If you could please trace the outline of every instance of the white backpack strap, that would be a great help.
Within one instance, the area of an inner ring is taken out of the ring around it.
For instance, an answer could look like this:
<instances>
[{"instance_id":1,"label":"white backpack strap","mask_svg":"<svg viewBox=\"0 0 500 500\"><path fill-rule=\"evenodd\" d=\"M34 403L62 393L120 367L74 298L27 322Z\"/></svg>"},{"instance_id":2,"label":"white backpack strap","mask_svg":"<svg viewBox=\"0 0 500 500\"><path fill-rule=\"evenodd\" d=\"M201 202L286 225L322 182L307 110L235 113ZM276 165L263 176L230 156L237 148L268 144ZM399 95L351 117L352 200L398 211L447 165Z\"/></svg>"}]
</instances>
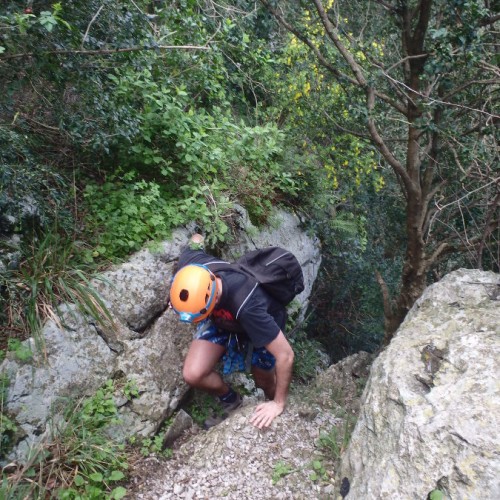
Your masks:
<instances>
[{"instance_id":1,"label":"white backpack strap","mask_svg":"<svg viewBox=\"0 0 500 500\"><path fill-rule=\"evenodd\" d=\"M256 283L255 284L254 286L247 296L243 301L238 310L236 314L235 319L238 319L238 317L241 311L244 307L247 302L250 298L253 293L258 286L260 284Z\"/></svg>"}]
</instances>

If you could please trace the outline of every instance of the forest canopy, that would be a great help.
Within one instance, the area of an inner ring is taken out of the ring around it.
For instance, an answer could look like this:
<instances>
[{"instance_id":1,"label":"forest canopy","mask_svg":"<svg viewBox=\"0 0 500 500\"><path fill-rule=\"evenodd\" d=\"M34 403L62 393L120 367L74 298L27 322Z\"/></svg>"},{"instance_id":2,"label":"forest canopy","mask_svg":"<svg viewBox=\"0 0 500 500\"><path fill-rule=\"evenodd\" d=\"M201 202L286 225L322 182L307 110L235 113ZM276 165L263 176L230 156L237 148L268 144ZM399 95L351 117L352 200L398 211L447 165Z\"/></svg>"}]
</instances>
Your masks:
<instances>
[{"instance_id":1,"label":"forest canopy","mask_svg":"<svg viewBox=\"0 0 500 500\"><path fill-rule=\"evenodd\" d=\"M74 1L3 2L0 12L0 77L4 91L0 97L0 217L3 348L9 338L22 338L52 311L58 300L70 297L84 277L152 242L167 238L173 228L195 221L215 251L233 237L234 203L244 205L255 225L267 221L273 206L282 205L297 212L323 242L324 263L312 301L308 331L342 356L360 348L372 350L389 339L425 286L461 265L499 271L500 193L498 92L499 88L498 3L493 0L277 1Z\"/></svg>"}]
</instances>

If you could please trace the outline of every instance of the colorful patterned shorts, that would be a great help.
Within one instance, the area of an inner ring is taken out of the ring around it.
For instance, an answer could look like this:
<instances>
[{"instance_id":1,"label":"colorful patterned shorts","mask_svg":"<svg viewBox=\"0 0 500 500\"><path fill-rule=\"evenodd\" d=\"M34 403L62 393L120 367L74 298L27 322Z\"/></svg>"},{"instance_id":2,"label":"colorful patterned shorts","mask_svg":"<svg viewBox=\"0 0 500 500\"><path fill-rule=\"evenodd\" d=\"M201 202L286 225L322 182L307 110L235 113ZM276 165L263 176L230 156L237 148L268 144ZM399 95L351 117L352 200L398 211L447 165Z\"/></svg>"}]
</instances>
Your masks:
<instances>
[{"instance_id":1,"label":"colorful patterned shorts","mask_svg":"<svg viewBox=\"0 0 500 500\"><path fill-rule=\"evenodd\" d=\"M244 371L250 342L247 340L242 340L238 338L237 334L227 331L218 329L210 320L205 320L199 324L194 335L194 339L205 340L226 347L226 351L222 358L224 374L228 374L234 371ZM276 360L274 356L268 351L264 347L258 348L253 347L251 359L251 366L268 371L274 369Z\"/></svg>"}]
</instances>

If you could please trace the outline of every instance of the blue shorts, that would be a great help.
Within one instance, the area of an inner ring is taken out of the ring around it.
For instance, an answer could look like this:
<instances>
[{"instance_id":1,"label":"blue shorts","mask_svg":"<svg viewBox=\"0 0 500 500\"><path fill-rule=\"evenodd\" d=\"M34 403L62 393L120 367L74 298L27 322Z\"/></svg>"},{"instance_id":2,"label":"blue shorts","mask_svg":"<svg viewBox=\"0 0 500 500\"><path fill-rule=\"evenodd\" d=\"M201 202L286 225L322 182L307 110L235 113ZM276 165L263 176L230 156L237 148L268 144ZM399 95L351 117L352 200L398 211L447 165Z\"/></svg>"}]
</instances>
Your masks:
<instances>
[{"instance_id":1,"label":"blue shorts","mask_svg":"<svg viewBox=\"0 0 500 500\"><path fill-rule=\"evenodd\" d=\"M248 353L249 341L238 338L237 334L224 330L219 329L209 320L205 320L199 324L194 335L194 339L205 340L225 347L226 351L222 358L224 374L228 374L234 371L244 371L246 358ZM274 356L263 347L257 348L254 347L252 352L251 361L251 366L264 370L269 371L274 369L276 360Z\"/></svg>"}]
</instances>

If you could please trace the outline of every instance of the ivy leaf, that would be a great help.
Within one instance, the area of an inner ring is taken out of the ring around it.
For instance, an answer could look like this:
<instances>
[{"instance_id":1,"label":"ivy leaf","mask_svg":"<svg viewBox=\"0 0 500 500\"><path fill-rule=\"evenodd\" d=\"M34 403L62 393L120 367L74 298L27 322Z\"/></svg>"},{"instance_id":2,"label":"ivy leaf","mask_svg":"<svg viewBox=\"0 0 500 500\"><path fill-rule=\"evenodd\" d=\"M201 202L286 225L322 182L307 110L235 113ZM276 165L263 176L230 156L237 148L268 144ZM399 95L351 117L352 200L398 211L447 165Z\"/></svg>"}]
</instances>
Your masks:
<instances>
[{"instance_id":1,"label":"ivy leaf","mask_svg":"<svg viewBox=\"0 0 500 500\"><path fill-rule=\"evenodd\" d=\"M113 471L112 471L109 477L109 480L114 481L118 481L124 478L125 477L122 471L115 470Z\"/></svg>"},{"instance_id":2,"label":"ivy leaf","mask_svg":"<svg viewBox=\"0 0 500 500\"><path fill-rule=\"evenodd\" d=\"M431 491L429 496L430 500L443 500L444 498L443 492L440 490L436 489L436 490Z\"/></svg>"},{"instance_id":3,"label":"ivy leaf","mask_svg":"<svg viewBox=\"0 0 500 500\"><path fill-rule=\"evenodd\" d=\"M74 484L78 487L84 486L85 482L84 478L80 475L76 475L74 479Z\"/></svg>"},{"instance_id":4,"label":"ivy leaf","mask_svg":"<svg viewBox=\"0 0 500 500\"><path fill-rule=\"evenodd\" d=\"M53 28L57 25L57 21L55 17L53 16L51 12L47 11L42 11L40 14L39 22L48 32L52 32Z\"/></svg>"},{"instance_id":5,"label":"ivy leaf","mask_svg":"<svg viewBox=\"0 0 500 500\"><path fill-rule=\"evenodd\" d=\"M91 474L90 473L89 477L92 481L97 482L102 482L103 480L103 475L100 473L96 472Z\"/></svg>"},{"instance_id":6,"label":"ivy leaf","mask_svg":"<svg viewBox=\"0 0 500 500\"><path fill-rule=\"evenodd\" d=\"M126 495L127 491L125 488L120 486L114 489L111 494L111 498L115 500L119 500L123 498Z\"/></svg>"}]
</instances>

